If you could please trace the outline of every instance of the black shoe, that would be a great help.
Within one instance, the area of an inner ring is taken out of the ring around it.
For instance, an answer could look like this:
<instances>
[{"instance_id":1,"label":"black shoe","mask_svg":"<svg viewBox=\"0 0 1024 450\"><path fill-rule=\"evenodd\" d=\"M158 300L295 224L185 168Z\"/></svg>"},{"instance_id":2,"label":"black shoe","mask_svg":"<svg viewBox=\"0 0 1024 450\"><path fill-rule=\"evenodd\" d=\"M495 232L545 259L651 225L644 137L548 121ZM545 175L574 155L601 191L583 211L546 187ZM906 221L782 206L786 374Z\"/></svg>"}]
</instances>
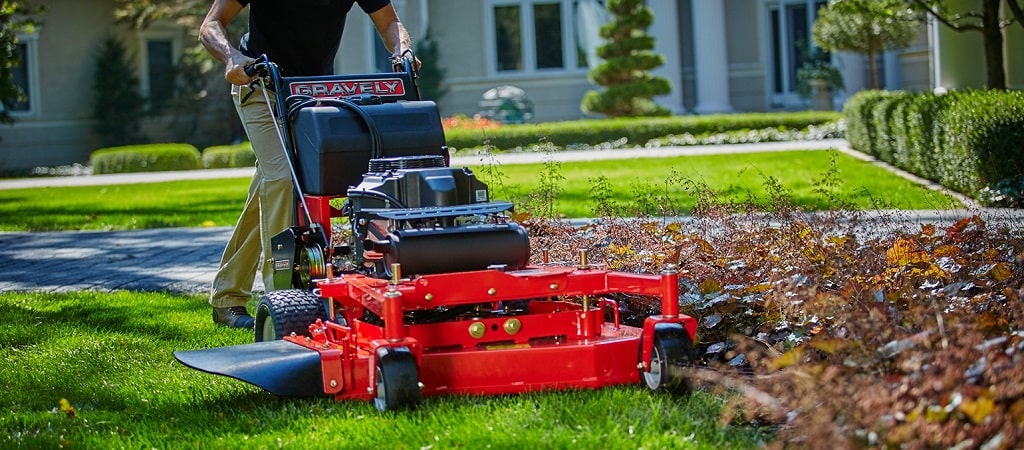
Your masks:
<instances>
[{"instance_id":1,"label":"black shoe","mask_svg":"<svg viewBox=\"0 0 1024 450\"><path fill-rule=\"evenodd\" d=\"M249 314L244 306L232 306L234 307L217 308L213 308L213 321L217 324L223 325L232 328L241 328L252 329L254 326L254 318Z\"/></svg>"}]
</instances>

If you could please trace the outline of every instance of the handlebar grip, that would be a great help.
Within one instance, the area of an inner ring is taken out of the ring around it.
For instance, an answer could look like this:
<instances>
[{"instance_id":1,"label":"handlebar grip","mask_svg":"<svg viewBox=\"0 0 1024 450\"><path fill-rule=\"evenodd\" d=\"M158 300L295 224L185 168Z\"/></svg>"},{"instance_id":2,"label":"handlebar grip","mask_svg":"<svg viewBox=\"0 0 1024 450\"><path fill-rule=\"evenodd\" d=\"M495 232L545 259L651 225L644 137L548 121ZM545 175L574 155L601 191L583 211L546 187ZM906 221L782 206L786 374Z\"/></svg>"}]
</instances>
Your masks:
<instances>
[{"instance_id":1,"label":"handlebar grip","mask_svg":"<svg viewBox=\"0 0 1024 450\"><path fill-rule=\"evenodd\" d=\"M411 50L407 50L399 57L392 57L391 59L393 72L406 72L412 74L415 72L414 64L415 56Z\"/></svg>"},{"instance_id":2,"label":"handlebar grip","mask_svg":"<svg viewBox=\"0 0 1024 450\"><path fill-rule=\"evenodd\" d=\"M245 74L249 76L255 76L264 72L265 72L268 59L265 54L259 56L251 63L247 65L243 68Z\"/></svg>"}]
</instances>

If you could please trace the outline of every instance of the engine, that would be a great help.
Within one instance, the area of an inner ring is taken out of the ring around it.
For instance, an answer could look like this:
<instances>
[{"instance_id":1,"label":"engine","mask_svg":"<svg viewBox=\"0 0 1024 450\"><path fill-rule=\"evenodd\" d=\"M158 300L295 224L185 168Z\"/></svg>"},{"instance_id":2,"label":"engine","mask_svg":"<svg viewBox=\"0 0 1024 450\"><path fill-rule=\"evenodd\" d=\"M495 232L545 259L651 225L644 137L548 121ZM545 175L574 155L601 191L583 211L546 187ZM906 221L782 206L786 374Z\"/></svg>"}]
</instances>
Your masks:
<instances>
[{"instance_id":1,"label":"engine","mask_svg":"<svg viewBox=\"0 0 1024 450\"><path fill-rule=\"evenodd\" d=\"M352 238L351 258L356 266L368 267L372 261L376 275L388 276L392 264L400 264L404 274L425 274L479 270L490 268L518 269L527 265L529 257L529 241L526 231L518 225L509 221L512 203L489 201L487 185L477 180L469 169L446 167L442 156L413 156L375 159L370 161L370 171L364 175L361 183L347 192L347 201L342 211L349 219Z\"/></svg>"},{"instance_id":2,"label":"engine","mask_svg":"<svg viewBox=\"0 0 1024 450\"><path fill-rule=\"evenodd\" d=\"M392 264L399 264L403 275L419 275L500 268L509 271L527 266L529 258L529 240L526 230L510 220L513 204L490 199L487 185L476 178L470 169L448 167L448 153L436 104L425 100L363 105L327 101L312 103L307 107L295 108L291 114L297 176L305 202L330 200L341 203L341 207L303 204L300 208L321 211L309 220L321 226L296 226L272 238L275 289L311 288L314 280L342 273L359 273L381 278L390 277ZM337 233L330 218L340 218L344 228Z\"/></svg>"}]
</instances>

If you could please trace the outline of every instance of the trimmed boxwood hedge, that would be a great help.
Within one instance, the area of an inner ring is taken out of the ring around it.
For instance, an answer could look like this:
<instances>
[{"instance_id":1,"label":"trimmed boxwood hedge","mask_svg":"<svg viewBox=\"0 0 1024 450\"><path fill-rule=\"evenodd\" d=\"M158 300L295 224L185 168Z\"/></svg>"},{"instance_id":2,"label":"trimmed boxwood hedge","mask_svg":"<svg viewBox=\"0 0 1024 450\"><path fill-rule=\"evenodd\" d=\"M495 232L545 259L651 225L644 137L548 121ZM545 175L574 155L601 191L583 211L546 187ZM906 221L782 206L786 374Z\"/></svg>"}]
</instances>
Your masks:
<instances>
[{"instance_id":1,"label":"trimmed boxwood hedge","mask_svg":"<svg viewBox=\"0 0 1024 450\"><path fill-rule=\"evenodd\" d=\"M202 151L202 166L204 169L227 168L252 167L255 166L256 158L251 146L251 142L241 142L243 143L232 145L224 145L208 147Z\"/></svg>"},{"instance_id":2,"label":"trimmed boxwood hedge","mask_svg":"<svg viewBox=\"0 0 1024 450\"><path fill-rule=\"evenodd\" d=\"M194 146L189 144L173 143L166 144L154 144L114 147L100 149L92 152L90 156L90 162L94 174L100 174L184 170L194 170L200 168L200 151Z\"/></svg>"},{"instance_id":3,"label":"trimmed boxwood hedge","mask_svg":"<svg viewBox=\"0 0 1024 450\"><path fill-rule=\"evenodd\" d=\"M1001 181L1021 177L1024 173L1024 91L968 90L945 94L869 91L860 92L849 99L844 110L847 124L847 137L852 147L919 176L936 181L949 188L976 198L981 191L992 187Z\"/></svg>"},{"instance_id":4,"label":"trimmed boxwood hedge","mask_svg":"<svg viewBox=\"0 0 1024 450\"><path fill-rule=\"evenodd\" d=\"M502 150L528 146L544 142L561 147L577 145L598 145L626 138L629 145L642 146L654 139L672 135L718 133L743 129L766 129L771 128L804 129L812 125L820 125L836 121L841 115L835 112L809 111L786 113L756 113L698 116L679 116L648 118L624 118L585 120L531 124L506 125L493 129L454 129L446 131L446 140L451 149L463 149L489 145Z\"/></svg>"}]
</instances>

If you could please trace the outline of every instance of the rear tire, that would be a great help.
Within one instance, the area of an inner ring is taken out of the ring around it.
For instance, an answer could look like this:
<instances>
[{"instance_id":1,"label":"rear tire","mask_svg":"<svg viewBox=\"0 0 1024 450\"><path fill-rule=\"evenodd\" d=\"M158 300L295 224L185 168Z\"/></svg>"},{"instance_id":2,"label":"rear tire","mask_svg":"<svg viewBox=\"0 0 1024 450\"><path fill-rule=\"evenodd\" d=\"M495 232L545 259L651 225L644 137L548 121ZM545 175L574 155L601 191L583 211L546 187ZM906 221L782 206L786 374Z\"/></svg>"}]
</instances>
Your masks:
<instances>
[{"instance_id":1,"label":"rear tire","mask_svg":"<svg viewBox=\"0 0 1024 450\"><path fill-rule=\"evenodd\" d=\"M651 365L648 371L641 369L640 374L645 385L651 390L657 392L665 392L673 394L685 394L690 392L691 386L685 375L685 368L693 364L693 345L688 333L680 324L660 324L655 327L655 333L652 345ZM644 347L641 343L641 352Z\"/></svg>"},{"instance_id":2,"label":"rear tire","mask_svg":"<svg viewBox=\"0 0 1024 450\"><path fill-rule=\"evenodd\" d=\"M318 319L327 320L322 299L308 290L289 289L269 292L261 298L256 308L254 329L256 342L277 340L292 334L309 336L308 326Z\"/></svg>"}]
</instances>

